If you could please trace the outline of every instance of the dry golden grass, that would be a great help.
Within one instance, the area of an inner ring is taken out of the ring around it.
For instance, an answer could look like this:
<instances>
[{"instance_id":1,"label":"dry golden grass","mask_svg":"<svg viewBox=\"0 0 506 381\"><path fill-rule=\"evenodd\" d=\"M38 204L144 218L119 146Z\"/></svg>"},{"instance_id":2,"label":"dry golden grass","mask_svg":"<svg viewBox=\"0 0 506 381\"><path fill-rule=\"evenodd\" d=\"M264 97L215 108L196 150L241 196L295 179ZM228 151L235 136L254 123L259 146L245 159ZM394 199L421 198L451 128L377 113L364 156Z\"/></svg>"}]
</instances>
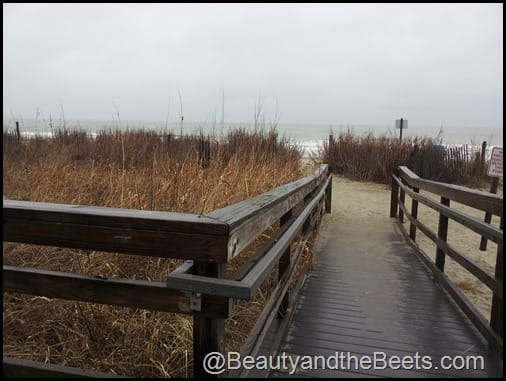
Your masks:
<instances>
[{"instance_id":1,"label":"dry golden grass","mask_svg":"<svg viewBox=\"0 0 506 381\"><path fill-rule=\"evenodd\" d=\"M255 131L235 130L219 141L213 137L189 136L181 138L147 131L103 132L94 139L81 132L57 131L53 138L23 139L19 145L15 136L4 133L3 178L3 198L10 199L204 214L211 211L254 196L280 185L302 177L301 152L278 137L275 131ZM192 375L192 320L191 316L15 294L4 292L3 339L3 355L114 373L134 377L184 377ZM8 264L92 275L161 281L180 261L90 251L8 243L4 243L4 264ZM246 338L272 289L277 275L275 270L251 302L240 302L227 321L227 350L237 350ZM274 226L248 248L245 253L227 267L230 273L237 268L259 244L275 230ZM204 140L209 141L211 161L207 169L201 167L198 156L199 145Z\"/></svg>"},{"instance_id":2,"label":"dry golden grass","mask_svg":"<svg viewBox=\"0 0 506 381\"><path fill-rule=\"evenodd\" d=\"M437 139L414 137L404 138L401 144L398 138L382 135L376 137L371 132L358 137L348 130L332 137L332 142L326 141L321 151L324 162L329 164L333 172L354 180L390 184L391 176L399 165L405 165L422 177L438 181L476 186L483 186L484 165L479 152L472 152L467 146L442 149L441 143Z\"/></svg>"}]
</instances>

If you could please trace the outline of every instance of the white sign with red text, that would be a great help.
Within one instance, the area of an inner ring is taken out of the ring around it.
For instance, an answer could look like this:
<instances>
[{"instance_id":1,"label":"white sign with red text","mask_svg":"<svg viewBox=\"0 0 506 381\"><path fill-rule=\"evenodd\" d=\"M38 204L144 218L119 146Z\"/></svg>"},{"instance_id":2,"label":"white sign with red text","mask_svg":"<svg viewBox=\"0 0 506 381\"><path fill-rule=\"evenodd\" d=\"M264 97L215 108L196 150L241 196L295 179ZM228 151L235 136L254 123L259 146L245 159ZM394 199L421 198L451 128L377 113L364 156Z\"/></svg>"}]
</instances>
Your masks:
<instances>
[{"instance_id":1,"label":"white sign with red text","mask_svg":"<svg viewBox=\"0 0 506 381\"><path fill-rule=\"evenodd\" d=\"M501 147L493 147L492 150L490 159L487 171L487 175L491 177L503 177L503 148Z\"/></svg>"}]
</instances>

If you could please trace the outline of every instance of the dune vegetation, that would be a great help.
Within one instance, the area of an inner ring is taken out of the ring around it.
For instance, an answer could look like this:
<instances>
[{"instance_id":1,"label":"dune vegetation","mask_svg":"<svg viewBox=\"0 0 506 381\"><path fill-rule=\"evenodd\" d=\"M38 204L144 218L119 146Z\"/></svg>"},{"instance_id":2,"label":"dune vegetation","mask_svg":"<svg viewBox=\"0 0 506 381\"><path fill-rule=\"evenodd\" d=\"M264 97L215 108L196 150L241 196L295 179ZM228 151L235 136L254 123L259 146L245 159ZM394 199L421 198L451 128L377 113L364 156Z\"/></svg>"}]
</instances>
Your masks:
<instances>
[{"instance_id":1,"label":"dune vegetation","mask_svg":"<svg viewBox=\"0 0 506 381\"><path fill-rule=\"evenodd\" d=\"M246 199L302 177L301 151L273 129L233 130L221 138L201 135L181 136L150 131L102 131L92 138L83 131L55 130L51 137L22 138L14 133L3 133L3 198L8 199L203 214ZM3 338L3 355L136 377L183 377L192 375L192 316L184 315L8 293L4 293ZM4 242L4 264L100 276L161 281L182 261ZM238 350L250 331L268 296L277 273L270 277L251 301L239 303L226 323L227 350ZM268 231L235 260L226 269L232 272L269 235Z\"/></svg>"},{"instance_id":2,"label":"dune vegetation","mask_svg":"<svg viewBox=\"0 0 506 381\"><path fill-rule=\"evenodd\" d=\"M324 162L328 163L334 173L342 175L353 180L373 182L390 184L392 174L398 165L405 165L421 177L433 180L476 187L484 186L484 158L480 151L475 151L470 147L466 145L455 147L444 147L438 137L434 138L406 137L400 143L398 138L385 135L376 136L372 133L359 136L348 131L333 135L322 147L320 154Z\"/></svg>"}]
</instances>

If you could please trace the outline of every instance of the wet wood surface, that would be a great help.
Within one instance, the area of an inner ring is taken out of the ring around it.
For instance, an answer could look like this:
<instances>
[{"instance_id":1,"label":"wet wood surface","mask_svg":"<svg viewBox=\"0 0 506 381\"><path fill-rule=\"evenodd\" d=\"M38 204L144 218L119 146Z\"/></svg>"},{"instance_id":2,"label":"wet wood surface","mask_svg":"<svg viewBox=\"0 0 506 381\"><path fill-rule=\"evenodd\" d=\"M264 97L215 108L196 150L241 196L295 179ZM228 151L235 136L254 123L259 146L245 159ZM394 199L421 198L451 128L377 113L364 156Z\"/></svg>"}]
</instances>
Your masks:
<instances>
[{"instance_id":1,"label":"wet wood surface","mask_svg":"<svg viewBox=\"0 0 506 381\"><path fill-rule=\"evenodd\" d=\"M433 365L432 369L365 369L361 368L304 370L299 368L292 376L287 370L272 370L270 377L501 377L503 365L501 357L488 346L487 342L439 284L402 235L391 226L379 226L364 224L361 229L351 226L340 225L334 236L317 253L316 265L305 285L291 325L279 352L292 356L316 355L329 356L341 351L356 356L370 355L380 352L390 356L430 356ZM473 355L483 356L486 369L440 369L439 360L444 356Z\"/></svg>"}]
</instances>

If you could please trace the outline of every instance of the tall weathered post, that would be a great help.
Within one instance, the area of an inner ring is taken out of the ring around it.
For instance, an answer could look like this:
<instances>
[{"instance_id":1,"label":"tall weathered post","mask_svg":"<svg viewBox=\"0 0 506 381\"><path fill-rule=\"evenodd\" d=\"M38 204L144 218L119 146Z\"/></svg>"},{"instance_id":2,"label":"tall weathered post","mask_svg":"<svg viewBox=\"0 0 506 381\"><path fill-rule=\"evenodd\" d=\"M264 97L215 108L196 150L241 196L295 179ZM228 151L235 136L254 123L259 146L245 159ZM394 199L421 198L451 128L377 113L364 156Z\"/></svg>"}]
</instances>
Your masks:
<instances>
[{"instance_id":1,"label":"tall weathered post","mask_svg":"<svg viewBox=\"0 0 506 381\"><path fill-rule=\"evenodd\" d=\"M400 120L396 120L396 122L395 127L399 129L400 129L400 136L399 141L401 144L402 140L402 137L403 129L407 129L408 125L408 121L402 118L398 119Z\"/></svg>"},{"instance_id":2,"label":"tall weathered post","mask_svg":"<svg viewBox=\"0 0 506 381\"><path fill-rule=\"evenodd\" d=\"M17 142L20 143L20 135L19 122L17 121L15 122L16 126L16 134Z\"/></svg>"},{"instance_id":3,"label":"tall weathered post","mask_svg":"<svg viewBox=\"0 0 506 381\"><path fill-rule=\"evenodd\" d=\"M480 158L481 166L481 172L480 177L484 176L485 177L486 168L485 166L486 162L485 159L487 143L488 142L484 141L483 140L482 145Z\"/></svg>"}]
</instances>

